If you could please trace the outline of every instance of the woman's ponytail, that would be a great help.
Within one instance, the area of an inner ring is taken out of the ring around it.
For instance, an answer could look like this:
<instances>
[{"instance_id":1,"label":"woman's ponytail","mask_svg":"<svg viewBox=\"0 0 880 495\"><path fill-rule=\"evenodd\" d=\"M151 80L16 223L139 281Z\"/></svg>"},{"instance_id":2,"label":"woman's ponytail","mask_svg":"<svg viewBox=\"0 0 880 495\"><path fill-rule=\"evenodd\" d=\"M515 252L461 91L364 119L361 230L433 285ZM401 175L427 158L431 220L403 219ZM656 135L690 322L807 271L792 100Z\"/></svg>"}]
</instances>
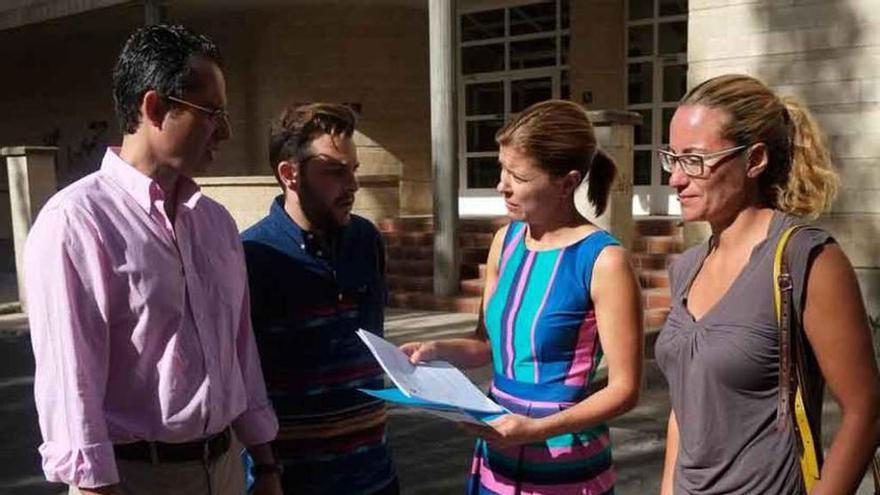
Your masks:
<instances>
[{"instance_id":1,"label":"woman's ponytail","mask_svg":"<svg viewBox=\"0 0 880 495\"><path fill-rule=\"evenodd\" d=\"M790 121L791 167L786 183L779 183L774 186L777 206L781 210L800 216L816 216L829 208L836 195L839 184L839 178L833 167L829 150L822 132L812 115L798 99L787 96L782 98Z\"/></svg>"},{"instance_id":2,"label":"woman's ponytail","mask_svg":"<svg viewBox=\"0 0 880 495\"><path fill-rule=\"evenodd\" d=\"M593 207L597 217L603 214L606 209L611 190L612 185L616 176L616 166L612 158L601 149L597 149L590 166L587 179L588 183L587 197Z\"/></svg>"}]
</instances>

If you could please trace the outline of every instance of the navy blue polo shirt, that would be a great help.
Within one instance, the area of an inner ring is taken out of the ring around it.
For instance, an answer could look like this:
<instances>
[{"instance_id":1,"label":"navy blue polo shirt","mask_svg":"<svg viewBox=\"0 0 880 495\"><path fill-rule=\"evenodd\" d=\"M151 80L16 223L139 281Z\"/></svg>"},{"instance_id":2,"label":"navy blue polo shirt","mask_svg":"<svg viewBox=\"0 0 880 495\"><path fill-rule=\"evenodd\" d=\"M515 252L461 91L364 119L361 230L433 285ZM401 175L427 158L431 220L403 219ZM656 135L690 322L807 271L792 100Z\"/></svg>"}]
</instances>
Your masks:
<instances>
[{"instance_id":1,"label":"navy blue polo shirt","mask_svg":"<svg viewBox=\"0 0 880 495\"><path fill-rule=\"evenodd\" d=\"M282 195L273 200L268 216L242 233L251 294L251 315L268 391L279 419L280 428L275 447L285 467L283 478L285 493L344 494L358 495L373 493L387 486L395 477L386 441L384 404L357 391L357 387L378 388L384 387L382 370L355 332L360 328L383 336L384 308L387 298L384 276L384 246L381 235L371 222L353 214L351 222L334 233L335 243L327 246L318 236L299 227L284 210Z\"/></svg>"}]
</instances>

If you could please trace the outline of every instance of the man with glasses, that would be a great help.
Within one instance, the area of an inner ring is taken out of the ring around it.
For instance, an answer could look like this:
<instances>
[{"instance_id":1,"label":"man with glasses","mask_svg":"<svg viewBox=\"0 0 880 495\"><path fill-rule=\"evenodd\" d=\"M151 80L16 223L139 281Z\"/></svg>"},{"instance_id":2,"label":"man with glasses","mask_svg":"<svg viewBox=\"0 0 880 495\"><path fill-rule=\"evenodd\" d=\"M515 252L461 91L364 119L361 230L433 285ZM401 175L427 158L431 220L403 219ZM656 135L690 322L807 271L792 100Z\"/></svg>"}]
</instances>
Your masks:
<instances>
[{"instance_id":1,"label":"man with glasses","mask_svg":"<svg viewBox=\"0 0 880 495\"><path fill-rule=\"evenodd\" d=\"M250 322L246 270L235 224L225 208L201 194L191 175L213 162L219 143L229 138L231 132L225 109L225 85L219 51L212 41L179 26L151 26L137 30L125 44L112 74L115 110L123 131L122 147L108 149L98 170L57 193L43 208L29 236L26 249L27 294L35 362L35 398L44 442L40 447L46 478L68 484L72 494L242 495L245 482L236 442L243 442L264 471L276 464L268 444L277 434L277 419L268 401ZM268 475L257 481L258 494L281 494L278 476Z\"/></svg>"},{"instance_id":2,"label":"man with glasses","mask_svg":"<svg viewBox=\"0 0 880 495\"><path fill-rule=\"evenodd\" d=\"M386 440L386 417L383 403L357 391L358 387L375 388L384 386L382 370L355 333L359 327L382 336L386 293L384 278L384 249L381 235L369 221L351 213L358 186L356 172L359 164L354 140L355 114L344 105L318 103L288 108L270 131L269 164L283 192L272 202L268 216L243 233L252 300L252 317L269 393L281 421L275 448L284 468L282 479L285 493L325 495L391 495L399 492Z\"/></svg>"}]
</instances>

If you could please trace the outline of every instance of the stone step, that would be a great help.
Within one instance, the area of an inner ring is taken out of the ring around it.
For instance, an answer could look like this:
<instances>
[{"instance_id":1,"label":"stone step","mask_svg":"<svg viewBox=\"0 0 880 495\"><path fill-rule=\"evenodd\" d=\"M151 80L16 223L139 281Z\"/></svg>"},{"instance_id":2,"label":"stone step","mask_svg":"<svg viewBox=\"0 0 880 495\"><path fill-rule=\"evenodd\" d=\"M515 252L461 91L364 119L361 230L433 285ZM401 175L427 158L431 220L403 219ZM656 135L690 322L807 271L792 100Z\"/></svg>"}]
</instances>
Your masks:
<instances>
[{"instance_id":1,"label":"stone step","mask_svg":"<svg viewBox=\"0 0 880 495\"><path fill-rule=\"evenodd\" d=\"M481 278L485 278L480 276L480 264L474 263L463 263L460 268L460 279L464 280L468 279Z\"/></svg>"},{"instance_id":2,"label":"stone step","mask_svg":"<svg viewBox=\"0 0 880 495\"><path fill-rule=\"evenodd\" d=\"M459 246L462 248L469 248L473 247L482 248L488 248L490 247L494 237L494 233L478 232L459 232Z\"/></svg>"},{"instance_id":3,"label":"stone step","mask_svg":"<svg viewBox=\"0 0 880 495\"><path fill-rule=\"evenodd\" d=\"M380 219L377 223L377 226L381 232L385 233L408 232L433 232L434 228L432 216L403 216L405 217ZM505 216L499 217L480 217L462 218L459 222L459 233L486 233L493 234L503 226L509 223L509 219Z\"/></svg>"},{"instance_id":4,"label":"stone step","mask_svg":"<svg viewBox=\"0 0 880 495\"><path fill-rule=\"evenodd\" d=\"M425 276L401 275L390 274L386 276L386 282L390 291L395 292L399 291L412 292L433 292L433 276L429 275Z\"/></svg>"},{"instance_id":5,"label":"stone step","mask_svg":"<svg viewBox=\"0 0 880 495\"><path fill-rule=\"evenodd\" d=\"M399 231L382 233L387 247L419 247L433 249L434 232L420 232ZM469 248L489 248L494 237L494 233L472 232L459 232L459 247L464 249Z\"/></svg>"},{"instance_id":6,"label":"stone step","mask_svg":"<svg viewBox=\"0 0 880 495\"><path fill-rule=\"evenodd\" d=\"M433 259L421 259L415 258L411 259L405 258L394 258L388 257L386 268L387 275L414 276L419 277L433 275ZM463 263L460 267L460 279L480 278L480 269L478 263Z\"/></svg>"},{"instance_id":7,"label":"stone step","mask_svg":"<svg viewBox=\"0 0 880 495\"><path fill-rule=\"evenodd\" d=\"M395 248L414 248L411 250L406 251L406 255L415 254L420 257L430 258L433 248L433 232L392 232L383 234L386 246L390 255L394 255L403 252ZM466 232L459 235L459 245L460 249L465 250L474 249L483 250L487 253L495 234L481 233L468 233Z\"/></svg>"},{"instance_id":8,"label":"stone step","mask_svg":"<svg viewBox=\"0 0 880 495\"><path fill-rule=\"evenodd\" d=\"M667 270L669 264L677 258L677 254L649 253L632 252L632 257L634 268L637 270Z\"/></svg>"},{"instance_id":9,"label":"stone step","mask_svg":"<svg viewBox=\"0 0 880 495\"><path fill-rule=\"evenodd\" d=\"M667 270L638 270L638 276L641 287L645 289L656 288L669 288L669 279Z\"/></svg>"},{"instance_id":10,"label":"stone step","mask_svg":"<svg viewBox=\"0 0 880 495\"><path fill-rule=\"evenodd\" d=\"M386 283L390 291L395 292L416 292L433 293L433 277L430 275L423 275L401 274L389 273L386 277ZM484 280L476 278L469 278L460 280L460 294L466 296L475 296L479 297L483 295Z\"/></svg>"},{"instance_id":11,"label":"stone step","mask_svg":"<svg viewBox=\"0 0 880 495\"><path fill-rule=\"evenodd\" d=\"M646 309L644 312L644 327L646 330L651 329L657 329L663 326L669 313L669 307L661 308Z\"/></svg>"},{"instance_id":12,"label":"stone step","mask_svg":"<svg viewBox=\"0 0 880 495\"><path fill-rule=\"evenodd\" d=\"M466 313L478 315L481 307L481 297L470 297L460 296L449 299L444 304L444 310L460 313Z\"/></svg>"},{"instance_id":13,"label":"stone step","mask_svg":"<svg viewBox=\"0 0 880 495\"><path fill-rule=\"evenodd\" d=\"M387 260L389 265L403 263L413 263L417 262L433 266L433 250L428 248L416 246L395 246L387 248ZM460 249L461 263L464 265L472 265L476 271L479 265L484 264L487 258L489 249L486 247L471 247Z\"/></svg>"},{"instance_id":14,"label":"stone step","mask_svg":"<svg viewBox=\"0 0 880 495\"><path fill-rule=\"evenodd\" d=\"M680 236L666 235L662 236L658 235L652 235L648 236L642 236L633 240L633 251L638 253L659 254L670 254L679 253L684 250L684 241Z\"/></svg>"},{"instance_id":15,"label":"stone step","mask_svg":"<svg viewBox=\"0 0 880 495\"><path fill-rule=\"evenodd\" d=\"M393 292L389 295L389 306L397 308L437 311L448 311L462 313L478 314L480 306L480 297L470 296L464 296L442 297L427 293L403 291Z\"/></svg>"},{"instance_id":16,"label":"stone step","mask_svg":"<svg viewBox=\"0 0 880 495\"><path fill-rule=\"evenodd\" d=\"M377 223L377 228L384 233L407 232L429 232L433 231L433 218L429 215L419 215L417 216L405 216L394 218L388 218L380 219Z\"/></svg>"},{"instance_id":17,"label":"stone step","mask_svg":"<svg viewBox=\"0 0 880 495\"><path fill-rule=\"evenodd\" d=\"M669 308L671 301L671 296L668 288L653 288L651 289L646 289L642 290L643 304L645 310Z\"/></svg>"},{"instance_id":18,"label":"stone step","mask_svg":"<svg viewBox=\"0 0 880 495\"><path fill-rule=\"evenodd\" d=\"M477 217L461 219L459 226L460 233L461 232L488 233L493 235L502 227L506 225L510 222L509 218L505 216L500 216L498 217Z\"/></svg>"},{"instance_id":19,"label":"stone step","mask_svg":"<svg viewBox=\"0 0 880 495\"><path fill-rule=\"evenodd\" d=\"M424 276L433 276L433 260L397 258L389 258L387 262L387 275L413 276L417 277Z\"/></svg>"},{"instance_id":20,"label":"stone step","mask_svg":"<svg viewBox=\"0 0 880 495\"><path fill-rule=\"evenodd\" d=\"M484 287L484 279L467 279L460 282L461 292L462 295L471 296L475 296L479 297L482 296Z\"/></svg>"},{"instance_id":21,"label":"stone step","mask_svg":"<svg viewBox=\"0 0 880 495\"><path fill-rule=\"evenodd\" d=\"M420 260L431 260L433 255L433 248L429 246L404 246L399 245L395 246L388 246L386 249L386 253L389 260L393 259Z\"/></svg>"},{"instance_id":22,"label":"stone step","mask_svg":"<svg viewBox=\"0 0 880 495\"><path fill-rule=\"evenodd\" d=\"M486 262L488 256L489 248L488 246L484 247L477 247L461 248L460 252L461 258L461 262L464 264L471 264L478 265Z\"/></svg>"},{"instance_id":23,"label":"stone step","mask_svg":"<svg viewBox=\"0 0 880 495\"><path fill-rule=\"evenodd\" d=\"M655 235L675 235L677 236L682 234L682 222L680 217L652 217L648 218L638 218L634 219L635 229L636 236Z\"/></svg>"},{"instance_id":24,"label":"stone step","mask_svg":"<svg viewBox=\"0 0 880 495\"><path fill-rule=\"evenodd\" d=\"M402 246L409 247L424 247L433 248L433 237L434 235L432 231L395 231L382 233L387 247L393 247Z\"/></svg>"}]
</instances>

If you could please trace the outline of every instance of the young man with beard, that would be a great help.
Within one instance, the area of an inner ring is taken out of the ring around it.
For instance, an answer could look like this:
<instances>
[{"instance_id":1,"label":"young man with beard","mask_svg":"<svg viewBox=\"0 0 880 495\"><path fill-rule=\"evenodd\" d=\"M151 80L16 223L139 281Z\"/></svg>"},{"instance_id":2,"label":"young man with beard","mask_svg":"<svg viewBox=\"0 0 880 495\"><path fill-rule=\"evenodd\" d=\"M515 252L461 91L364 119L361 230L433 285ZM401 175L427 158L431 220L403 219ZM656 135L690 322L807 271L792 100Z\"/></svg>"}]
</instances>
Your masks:
<instances>
[{"instance_id":1,"label":"young man with beard","mask_svg":"<svg viewBox=\"0 0 880 495\"><path fill-rule=\"evenodd\" d=\"M400 493L386 440L384 404L357 391L357 387L377 388L383 386L382 370L355 333L360 328L382 336L386 291L384 279L384 247L380 233L368 220L351 213L357 186L358 157L353 139L355 116L348 106L318 103L288 108L271 129L269 153L272 170L284 193L272 202L268 216L242 234L247 263L252 301L252 319L269 391L281 424L275 447L284 469L281 479L285 492L321 495L388 495Z\"/></svg>"},{"instance_id":2,"label":"young man with beard","mask_svg":"<svg viewBox=\"0 0 880 495\"><path fill-rule=\"evenodd\" d=\"M31 333L35 357L35 398L43 440L40 449L46 478L70 485L70 494L154 495L241 495L245 487L236 438L247 445L257 464L275 465L269 443L277 433L277 422L266 393L250 321L245 265L237 230L229 213L219 204L201 194L191 175L212 162L219 143L230 137L224 79L219 51L212 41L181 26L152 26L139 29L127 40L113 72L113 91L116 113L124 134L121 147L107 149L99 170L70 185L48 201L31 230L26 247L27 290ZM255 494L280 494L279 478L269 475L257 481Z\"/></svg>"}]
</instances>

